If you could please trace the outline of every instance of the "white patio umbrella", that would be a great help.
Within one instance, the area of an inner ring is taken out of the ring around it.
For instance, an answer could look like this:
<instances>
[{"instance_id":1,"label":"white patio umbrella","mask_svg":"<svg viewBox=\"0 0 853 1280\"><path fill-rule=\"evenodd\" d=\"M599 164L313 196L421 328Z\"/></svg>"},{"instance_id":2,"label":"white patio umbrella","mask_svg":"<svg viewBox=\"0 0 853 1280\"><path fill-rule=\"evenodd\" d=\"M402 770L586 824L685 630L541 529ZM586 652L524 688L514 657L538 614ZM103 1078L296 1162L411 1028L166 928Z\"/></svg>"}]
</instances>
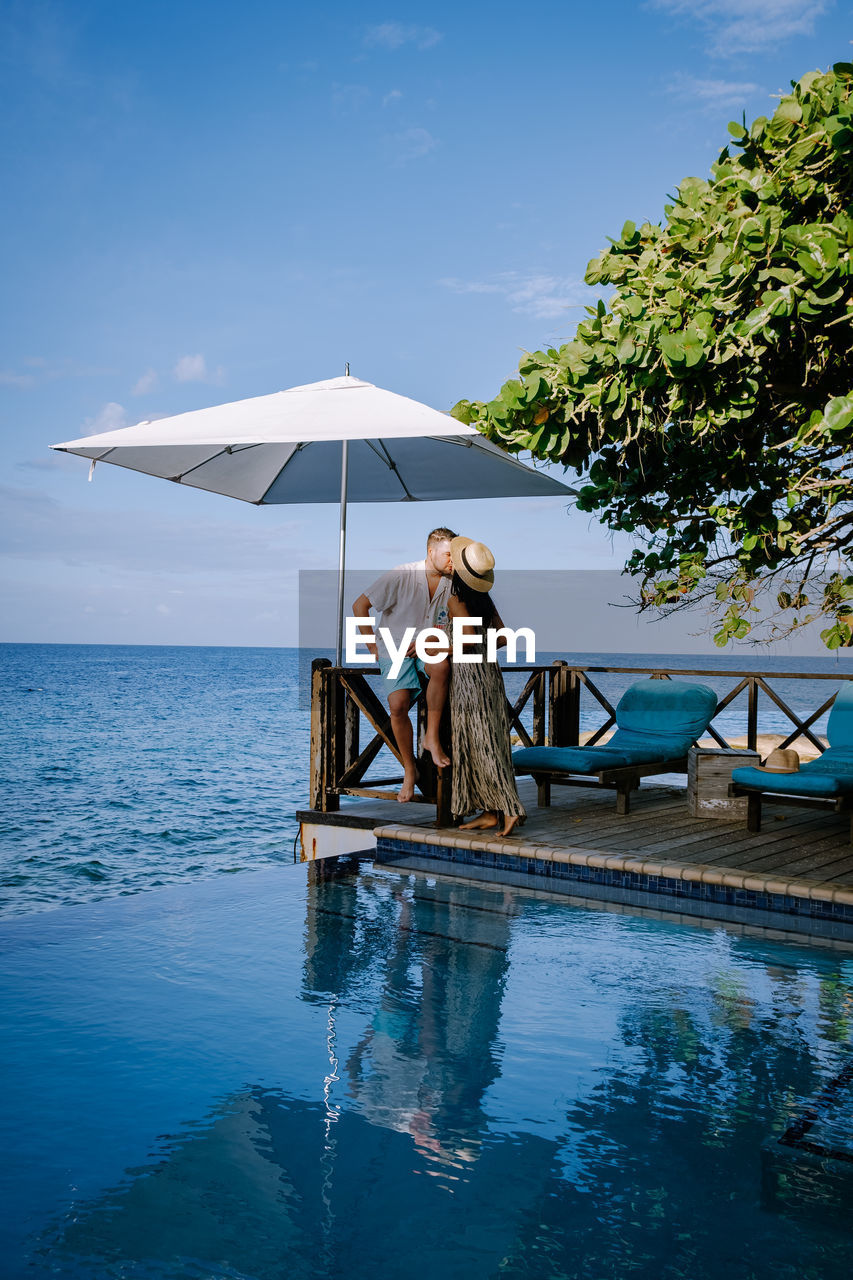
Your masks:
<instances>
[{"instance_id":1,"label":"white patio umbrella","mask_svg":"<svg viewBox=\"0 0 853 1280\"><path fill-rule=\"evenodd\" d=\"M91 459L90 478L97 462L110 463L256 504L340 503L340 529L337 664L341 662L347 503L525 496L570 496L575 492L550 476L522 464L474 430L421 403L350 376L345 376L261 396L185 413L50 446Z\"/></svg>"}]
</instances>

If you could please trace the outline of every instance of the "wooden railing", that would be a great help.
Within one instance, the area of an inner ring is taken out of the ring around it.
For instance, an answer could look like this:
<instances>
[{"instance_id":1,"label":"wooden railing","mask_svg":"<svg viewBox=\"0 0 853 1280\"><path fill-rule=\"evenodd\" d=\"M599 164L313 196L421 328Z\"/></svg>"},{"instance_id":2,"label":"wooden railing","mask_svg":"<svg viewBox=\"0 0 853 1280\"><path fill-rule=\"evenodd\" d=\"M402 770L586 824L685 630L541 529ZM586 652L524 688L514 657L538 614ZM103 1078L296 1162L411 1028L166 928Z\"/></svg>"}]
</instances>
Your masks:
<instances>
[{"instance_id":1,"label":"wooden railing","mask_svg":"<svg viewBox=\"0 0 853 1280\"><path fill-rule=\"evenodd\" d=\"M791 731L778 744L786 748L802 737L820 754L825 745L811 727L832 707L835 690L805 715L797 714L770 684L780 680L832 681L835 685L853 678L851 674L792 671L767 673L697 669L669 669L646 667L572 666L559 660L549 665L514 666L506 670L526 675L521 691L507 706L511 732L521 745L577 746L580 737L581 699L584 692L599 704L605 716L585 741L594 746L615 724L615 708L592 678L602 674L647 676L652 678L711 677L716 681L731 681L731 687L721 697L707 733L721 748L731 746L714 721L745 692L745 745L755 751L759 734L759 701L772 703L791 725ZM376 674L376 667L346 668L333 666L327 658L312 662L310 761L310 808L324 812L338 810L341 795L394 799L403 777L366 778L367 772L384 747L400 762L387 709L366 678ZM436 805L438 822L450 821L451 768L436 770L429 754L422 749L426 717L424 691L415 703L417 713L416 752L420 776L416 801ZM449 708L442 723L442 740L450 744ZM527 728L521 717L531 703L531 729ZM364 721L370 738L361 746Z\"/></svg>"}]
</instances>

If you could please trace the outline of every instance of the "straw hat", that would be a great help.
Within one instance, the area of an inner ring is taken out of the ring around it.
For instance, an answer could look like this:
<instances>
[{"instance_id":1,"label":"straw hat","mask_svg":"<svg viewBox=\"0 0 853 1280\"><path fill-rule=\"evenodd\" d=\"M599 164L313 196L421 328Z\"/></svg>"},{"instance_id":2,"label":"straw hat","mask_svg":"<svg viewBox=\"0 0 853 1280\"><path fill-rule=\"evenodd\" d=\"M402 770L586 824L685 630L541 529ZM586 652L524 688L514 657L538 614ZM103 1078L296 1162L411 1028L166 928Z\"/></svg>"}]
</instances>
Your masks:
<instances>
[{"instance_id":1,"label":"straw hat","mask_svg":"<svg viewBox=\"0 0 853 1280\"><path fill-rule=\"evenodd\" d=\"M791 773L798 772L800 767L800 760L797 751L790 749L775 749L768 756L763 765L754 766L761 772L776 773Z\"/></svg>"},{"instance_id":2,"label":"straw hat","mask_svg":"<svg viewBox=\"0 0 853 1280\"><path fill-rule=\"evenodd\" d=\"M477 592L487 593L494 584L494 574L495 558L487 546L468 537L458 536L451 541L450 552L453 569L466 584Z\"/></svg>"}]
</instances>

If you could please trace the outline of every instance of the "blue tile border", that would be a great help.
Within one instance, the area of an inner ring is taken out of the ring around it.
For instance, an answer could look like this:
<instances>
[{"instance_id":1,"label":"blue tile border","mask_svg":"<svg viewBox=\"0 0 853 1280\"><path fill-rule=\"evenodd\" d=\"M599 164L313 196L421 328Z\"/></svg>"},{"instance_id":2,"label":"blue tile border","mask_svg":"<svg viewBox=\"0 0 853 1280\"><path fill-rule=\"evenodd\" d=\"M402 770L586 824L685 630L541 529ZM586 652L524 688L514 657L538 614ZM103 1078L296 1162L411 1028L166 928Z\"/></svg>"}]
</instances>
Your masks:
<instances>
[{"instance_id":1,"label":"blue tile border","mask_svg":"<svg viewBox=\"0 0 853 1280\"><path fill-rule=\"evenodd\" d=\"M853 904L818 900L806 897L749 890L689 879L682 879L614 868L603 868L569 862L452 846L417 842L378 835L376 852L379 859L400 856L417 856L460 866L471 865L497 872L504 871L540 878L553 883L558 881L653 893L667 899L688 899L710 905L736 907L853 925Z\"/></svg>"}]
</instances>

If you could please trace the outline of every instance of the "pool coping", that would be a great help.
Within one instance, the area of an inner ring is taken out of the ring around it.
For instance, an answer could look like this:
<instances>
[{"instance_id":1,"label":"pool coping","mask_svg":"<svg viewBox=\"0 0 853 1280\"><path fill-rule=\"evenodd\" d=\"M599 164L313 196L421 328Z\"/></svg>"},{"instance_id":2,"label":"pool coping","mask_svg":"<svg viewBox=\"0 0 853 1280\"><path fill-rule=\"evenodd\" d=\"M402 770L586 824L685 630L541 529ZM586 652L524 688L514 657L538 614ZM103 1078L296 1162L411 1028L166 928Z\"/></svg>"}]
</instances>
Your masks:
<instances>
[{"instance_id":1,"label":"pool coping","mask_svg":"<svg viewBox=\"0 0 853 1280\"><path fill-rule=\"evenodd\" d=\"M426 828L393 822L373 827L378 853L418 853L443 861L476 863L557 880L591 883L653 892L664 898L702 898L710 902L853 924L853 889L804 878L785 878L672 859L652 859L573 846L558 846Z\"/></svg>"}]
</instances>

